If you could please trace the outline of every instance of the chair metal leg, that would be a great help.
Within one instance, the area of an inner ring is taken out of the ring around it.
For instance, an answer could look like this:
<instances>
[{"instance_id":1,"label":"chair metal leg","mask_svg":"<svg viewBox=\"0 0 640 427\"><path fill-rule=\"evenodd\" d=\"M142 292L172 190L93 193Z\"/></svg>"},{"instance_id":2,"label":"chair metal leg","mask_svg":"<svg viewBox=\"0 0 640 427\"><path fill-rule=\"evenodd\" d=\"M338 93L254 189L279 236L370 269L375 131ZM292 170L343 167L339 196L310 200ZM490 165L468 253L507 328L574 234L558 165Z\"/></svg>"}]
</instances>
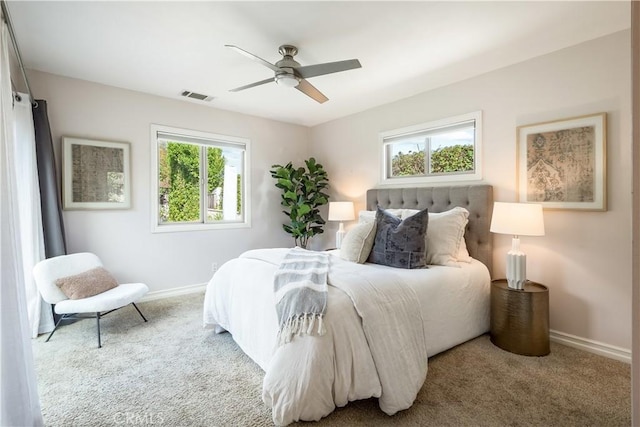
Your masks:
<instances>
[{"instance_id":1,"label":"chair metal leg","mask_svg":"<svg viewBox=\"0 0 640 427\"><path fill-rule=\"evenodd\" d=\"M61 315L58 320L54 327L53 331L50 333L45 342L48 342L54 333L57 329L57 328L62 321L63 320L65 319L65 315Z\"/></svg>"},{"instance_id":2,"label":"chair metal leg","mask_svg":"<svg viewBox=\"0 0 640 427\"><path fill-rule=\"evenodd\" d=\"M147 320L136 305L137 304L133 303L132 304L134 307L138 312L143 319L145 323L146 321L147 323Z\"/></svg>"},{"instance_id":3,"label":"chair metal leg","mask_svg":"<svg viewBox=\"0 0 640 427\"><path fill-rule=\"evenodd\" d=\"M66 314L62 314L56 323L52 332L50 333L45 342L48 342L60 324L63 320L72 319L84 319L88 317L79 317L73 314L68 315ZM98 341L98 348L102 347L101 343L101 339L100 318L118 309L114 309L104 313L96 312L96 316ZM142 318L146 323L147 320L135 303L131 303Z\"/></svg>"},{"instance_id":4,"label":"chair metal leg","mask_svg":"<svg viewBox=\"0 0 640 427\"><path fill-rule=\"evenodd\" d=\"M96 313L97 325L98 343L98 348L101 348L101 343L100 324L100 316L101 318L100 312L98 312Z\"/></svg>"}]
</instances>

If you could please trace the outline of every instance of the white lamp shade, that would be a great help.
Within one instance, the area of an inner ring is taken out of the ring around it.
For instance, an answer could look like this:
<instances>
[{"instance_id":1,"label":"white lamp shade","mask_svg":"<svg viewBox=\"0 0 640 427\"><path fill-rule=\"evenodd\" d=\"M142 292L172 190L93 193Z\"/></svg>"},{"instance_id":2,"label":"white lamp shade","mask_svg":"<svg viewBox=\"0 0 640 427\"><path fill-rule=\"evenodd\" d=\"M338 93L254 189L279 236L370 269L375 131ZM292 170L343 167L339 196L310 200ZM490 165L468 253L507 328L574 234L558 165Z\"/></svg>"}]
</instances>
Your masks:
<instances>
[{"instance_id":1,"label":"white lamp shade","mask_svg":"<svg viewBox=\"0 0 640 427\"><path fill-rule=\"evenodd\" d=\"M545 235L542 205L538 204L518 203L494 202L493 214L491 222L490 231L499 234L509 234L515 236L541 236Z\"/></svg>"},{"instance_id":2,"label":"white lamp shade","mask_svg":"<svg viewBox=\"0 0 640 427\"><path fill-rule=\"evenodd\" d=\"M333 221L350 221L355 219L354 208L353 202L347 202L330 202L329 207L328 220Z\"/></svg>"}]
</instances>

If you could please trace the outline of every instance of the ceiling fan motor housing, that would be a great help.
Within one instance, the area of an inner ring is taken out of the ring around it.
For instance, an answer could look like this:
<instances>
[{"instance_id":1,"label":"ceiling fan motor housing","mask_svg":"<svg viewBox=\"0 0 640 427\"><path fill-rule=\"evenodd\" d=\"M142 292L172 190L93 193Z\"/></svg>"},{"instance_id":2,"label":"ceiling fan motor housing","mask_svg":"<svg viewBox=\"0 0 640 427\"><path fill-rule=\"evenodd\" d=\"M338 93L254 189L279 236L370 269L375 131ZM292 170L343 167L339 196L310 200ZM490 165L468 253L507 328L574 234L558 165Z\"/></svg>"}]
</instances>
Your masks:
<instances>
[{"instance_id":1,"label":"ceiling fan motor housing","mask_svg":"<svg viewBox=\"0 0 640 427\"><path fill-rule=\"evenodd\" d=\"M296 55L298 52L298 48L292 45L281 45L278 50L279 53L285 57L288 56L292 57Z\"/></svg>"},{"instance_id":2,"label":"ceiling fan motor housing","mask_svg":"<svg viewBox=\"0 0 640 427\"><path fill-rule=\"evenodd\" d=\"M297 54L298 50L295 46L289 45L281 45L277 51L284 57L274 64L281 69L275 75L275 80L278 85L289 87L296 87L299 83L299 78L295 72L295 67L299 67L301 65L292 58Z\"/></svg>"}]
</instances>

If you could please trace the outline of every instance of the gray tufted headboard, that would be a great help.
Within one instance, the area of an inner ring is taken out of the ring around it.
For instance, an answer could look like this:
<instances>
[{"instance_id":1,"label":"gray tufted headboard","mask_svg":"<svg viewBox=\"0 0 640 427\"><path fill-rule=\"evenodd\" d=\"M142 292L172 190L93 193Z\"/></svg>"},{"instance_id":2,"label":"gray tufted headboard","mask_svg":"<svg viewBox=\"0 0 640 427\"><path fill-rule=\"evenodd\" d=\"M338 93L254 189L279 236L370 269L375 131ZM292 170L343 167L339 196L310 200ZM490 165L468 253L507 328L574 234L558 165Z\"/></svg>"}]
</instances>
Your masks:
<instances>
[{"instance_id":1,"label":"gray tufted headboard","mask_svg":"<svg viewBox=\"0 0 640 427\"><path fill-rule=\"evenodd\" d=\"M466 229L465 238L468 250L472 257L484 263L492 274L492 252L493 248L492 235L489 230L493 205L493 198L492 185L471 185L464 186L371 189L367 191L366 210L375 210L377 205L383 208L427 209L435 213L445 211L457 206L465 207L469 212L469 221Z\"/></svg>"}]
</instances>

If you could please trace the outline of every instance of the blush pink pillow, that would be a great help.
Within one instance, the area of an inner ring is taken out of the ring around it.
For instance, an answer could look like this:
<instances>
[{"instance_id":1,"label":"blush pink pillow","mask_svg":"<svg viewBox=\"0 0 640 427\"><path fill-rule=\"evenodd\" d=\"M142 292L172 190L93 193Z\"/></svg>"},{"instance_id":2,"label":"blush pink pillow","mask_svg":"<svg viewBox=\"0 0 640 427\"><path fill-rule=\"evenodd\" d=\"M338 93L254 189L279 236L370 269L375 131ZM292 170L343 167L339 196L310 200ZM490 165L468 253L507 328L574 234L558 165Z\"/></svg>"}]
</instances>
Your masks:
<instances>
[{"instance_id":1,"label":"blush pink pillow","mask_svg":"<svg viewBox=\"0 0 640 427\"><path fill-rule=\"evenodd\" d=\"M66 296L70 299L81 299L91 297L119 286L116 280L104 267L97 267L82 273L57 279L55 283Z\"/></svg>"}]
</instances>

